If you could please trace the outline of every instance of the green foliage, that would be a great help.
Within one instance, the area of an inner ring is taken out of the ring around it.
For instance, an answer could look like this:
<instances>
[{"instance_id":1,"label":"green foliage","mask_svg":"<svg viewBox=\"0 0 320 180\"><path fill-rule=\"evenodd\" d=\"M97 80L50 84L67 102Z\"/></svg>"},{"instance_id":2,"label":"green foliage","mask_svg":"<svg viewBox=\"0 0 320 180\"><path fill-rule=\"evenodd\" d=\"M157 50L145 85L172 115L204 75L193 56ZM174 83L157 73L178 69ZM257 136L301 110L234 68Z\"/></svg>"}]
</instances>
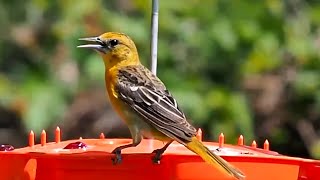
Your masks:
<instances>
[{"instance_id":1,"label":"green foliage","mask_svg":"<svg viewBox=\"0 0 320 180\"><path fill-rule=\"evenodd\" d=\"M249 99L250 91L246 91L246 83L257 77L262 77L267 74L280 74L285 68L293 68L292 73L279 78L288 79L290 98L282 109L290 114L284 122L294 123L302 117L308 119L308 108L320 110L320 83L319 34L320 4L315 1L294 3L285 1L254 1L196 0L178 1L160 0L158 70L158 75L177 99L182 108L194 124L204 128L208 138L216 137L223 131L228 141L233 142L239 134L243 134L248 141L256 138L259 119L255 119L260 112L256 111L254 100ZM98 56L90 51L76 49L78 38L98 35L106 31L119 31L129 34L136 42L143 64L149 65L149 31L151 15L151 1L143 0L123 0L93 1L79 0L75 2L70 0L50 1L39 0L25 1L12 0L0 2L0 91L0 105L9 108L15 108L14 104L18 102L22 103L21 117L27 130L32 129L39 131L58 121L63 121L64 115L77 93L92 86L104 87L104 65ZM263 134L272 137L278 137L273 140L283 142L283 137L287 137L289 130L276 128L269 131L277 134ZM319 157L318 145L314 145L311 155ZM319 122L319 113L311 118Z\"/></svg>"}]
</instances>

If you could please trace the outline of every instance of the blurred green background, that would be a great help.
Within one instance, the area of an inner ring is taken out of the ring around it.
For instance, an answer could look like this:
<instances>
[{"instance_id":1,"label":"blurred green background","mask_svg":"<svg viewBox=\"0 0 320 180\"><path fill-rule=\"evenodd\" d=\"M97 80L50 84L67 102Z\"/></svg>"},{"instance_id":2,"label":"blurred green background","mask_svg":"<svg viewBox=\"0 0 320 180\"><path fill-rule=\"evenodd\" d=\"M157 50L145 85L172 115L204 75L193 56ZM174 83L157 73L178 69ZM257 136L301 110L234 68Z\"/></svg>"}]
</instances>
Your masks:
<instances>
[{"instance_id":1,"label":"blurred green background","mask_svg":"<svg viewBox=\"0 0 320 180\"><path fill-rule=\"evenodd\" d=\"M303 157L320 158L320 52L320 2L315 0L260 0L188 0L182 1L160 0L158 71L158 75L176 98L192 123L203 130L205 140L216 141L220 132L225 134L227 143L236 143L239 134L244 134L246 144L251 144L252 140L257 140L260 148L266 138L271 142L271 149L287 155ZM42 128L48 131L50 141L56 125L61 126L64 139L79 138L95 138L103 131L107 137L130 137L127 129L111 108L105 94L103 62L97 54L91 51L75 48L81 43L77 39L81 37L96 36L108 31L119 31L130 35L136 43L142 60L145 65L149 65L150 41L151 0L98 0L94 1L80 0L58 0L54 1L40 0L2 0L0 6L0 143L8 143L18 147L27 145L27 134L32 128L38 136Z\"/></svg>"}]
</instances>

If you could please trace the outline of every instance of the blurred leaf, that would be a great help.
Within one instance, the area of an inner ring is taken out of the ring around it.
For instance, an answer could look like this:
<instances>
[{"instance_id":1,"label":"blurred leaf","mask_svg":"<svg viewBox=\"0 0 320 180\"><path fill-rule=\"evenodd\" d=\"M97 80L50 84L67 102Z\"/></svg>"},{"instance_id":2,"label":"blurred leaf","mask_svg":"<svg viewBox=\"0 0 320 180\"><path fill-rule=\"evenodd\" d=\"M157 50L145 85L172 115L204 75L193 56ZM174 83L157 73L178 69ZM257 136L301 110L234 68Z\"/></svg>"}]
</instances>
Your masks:
<instances>
[{"instance_id":1,"label":"blurred leaf","mask_svg":"<svg viewBox=\"0 0 320 180\"><path fill-rule=\"evenodd\" d=\"M87 77L91 79L92 80L96 80L103 83L105 78L105 69L103 60L98 56L95 53L88 58L86 60L84 64L85 70L84 68L84 72L89 76Z\"/></svg>"},{"instance_id":2,"label":"blurred leaf","mask_svg":"<svg viewBox=\"0 0 320 180\"><path fill-rule=\"evenodd\" d=\"M236 47L237 43L237 37L230 22L226 19L220 19L212 25L212 34L220 46L229 51L233 51Z\"/></svg>"},{"instance_id":3,"label":"blurred leaf","mask_svg":"<svg viewBox=\"0 0 320 180\"><path fill-rule=\"evenodd\" d=\"M209 107L214 109L223 108L228 105L229 95L227 95L226 91L222 89L214 88L216 89L214 89L210 91L205 99L208 106Z\"/></svg>"},{"instance_id":4,"label":"blurred leaf","mask_svg":"<svg viewBox=\"0 0 320 180\"><path fill-rule=\"evenodd\" d=\"M253 122L249 108L248 103L244 95L240 93L234 93L231 97L229 106L228 106L230 110L230 117L232 118L232 122L242 135L247 138L252 139L254 136Z\"/></svg>"},{"instance_id":5,"label":"blurred leaf","mask_svg":"<svg viewBox=\"0 0 320 180\"><path fill-rule=\"evenodd\" d=\"M275 35L269 33L262 36L257 40L255 48L249 55L248 60L243 66L243 72L249 74L256 73L260 73L272 70L280 65L280 59L281 51L279 51L279 43Z\"/></svg>"},{"instance_id":6,"label":"blurred leaf","mask_svg":"<svg viewBox=\"0 0 320 180\"><path fill-rule=\"evenodd\" d=\"M313 71L302 71L298 73L295 80L294 87L297 94L301 96L306 96L313 95L320 87L320 77L318 73Z\"/></svg>"},{"instance_id":7,"label":"blurred leaf","mask_svg":"<svg viewBox=\"0 0 320 180\"><path fill-rule=\"evenodd\" d=\"M31 87L30 91L25 94L28 94L29 103L27 111L25 117L25 125L28 130L33 130L37 133L41 132L42 129L46 129L49 125L55 122L63 116L66 106L64 100L60 91L55 85L51 84L43 83L44 84L35 85Z\"/></svg>"},{"instance_id":8,"label":"blurred leaf","mask_svg":"<svg viewBox=\"0 0 320 180\"><path fill-rule=\"evenodd\" d=\"M316 159L320 159L320 141L318 141L313 145L311 146L311 150L312 156Z\"/></svg>"},{"instance_id":9,"label":"blurred leaf","mask_svg":"<svg viewBox=\"0 0 320 180\"><path fill-rule=\"evenodd\" d=\"M261 30L258 23L253 21L240 21L242 22L238 22L239 30L239 35L246 40L252 41L256 39L260 35L261 31Z\"/></svg>"}]
</instances>

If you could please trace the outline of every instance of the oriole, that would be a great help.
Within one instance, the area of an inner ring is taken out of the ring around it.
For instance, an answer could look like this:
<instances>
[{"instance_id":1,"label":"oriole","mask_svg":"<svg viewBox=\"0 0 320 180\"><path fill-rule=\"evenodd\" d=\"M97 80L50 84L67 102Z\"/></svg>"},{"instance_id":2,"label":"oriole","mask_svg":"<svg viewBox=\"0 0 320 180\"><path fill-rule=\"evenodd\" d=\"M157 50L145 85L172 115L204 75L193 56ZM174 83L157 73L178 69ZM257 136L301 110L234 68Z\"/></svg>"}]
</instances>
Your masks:
<instances>
[{"instance_id":1,"label":"oriole","mask_svg":"<svg viewBox=\"0 0 320 180\"><path fill-rule=\"evenodd\" d=\"M82 45L78 48L87 48L97 50L103 59L105 67L105 82L110 101L114 109L127 124L132 136L133 143L117 147L112 151L115 155L114 163L121 163L121 150L130 147L137 146L141 141L143 137L160 140L167 143L164 147L155 151L154 161L158 162L166 149L174 140L182 144L190 150L199 155L202 159L220 170L242 180L245 177L243 173L229 164L229 163L211 151L196 138L196 130L186 119L185 115L178 106L177 102L167 89L160 79L140 63L138 53L135 45L131 38L124 34L115 32L107 32L97 37L83 38L79 39L94 43L92 44Z\"/></svg>"}]
</instances>

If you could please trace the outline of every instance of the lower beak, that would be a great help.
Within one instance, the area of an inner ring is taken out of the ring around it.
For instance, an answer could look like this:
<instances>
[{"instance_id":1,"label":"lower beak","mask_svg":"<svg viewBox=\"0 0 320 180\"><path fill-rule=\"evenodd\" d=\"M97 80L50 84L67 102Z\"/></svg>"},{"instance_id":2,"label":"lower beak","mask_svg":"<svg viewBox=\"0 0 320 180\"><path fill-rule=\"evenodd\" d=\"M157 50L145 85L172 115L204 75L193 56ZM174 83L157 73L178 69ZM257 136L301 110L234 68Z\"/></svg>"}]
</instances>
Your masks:
<instances>
[{"instance_id":1,"label":"lower beak","mask_svg":"<svg viewBox=\"0 0 320 180\"><path fill-rule=\"evenodd\" d=\"M103 46L101 40L97 37L91 37L87 38L80 38L79 40L83 41L92 42L96 44L90 44L80 45L76 47L78 48L84 48L98 50L100 52L101 52L105 53L107 49Z\"/></svg>"}]
</instances>

